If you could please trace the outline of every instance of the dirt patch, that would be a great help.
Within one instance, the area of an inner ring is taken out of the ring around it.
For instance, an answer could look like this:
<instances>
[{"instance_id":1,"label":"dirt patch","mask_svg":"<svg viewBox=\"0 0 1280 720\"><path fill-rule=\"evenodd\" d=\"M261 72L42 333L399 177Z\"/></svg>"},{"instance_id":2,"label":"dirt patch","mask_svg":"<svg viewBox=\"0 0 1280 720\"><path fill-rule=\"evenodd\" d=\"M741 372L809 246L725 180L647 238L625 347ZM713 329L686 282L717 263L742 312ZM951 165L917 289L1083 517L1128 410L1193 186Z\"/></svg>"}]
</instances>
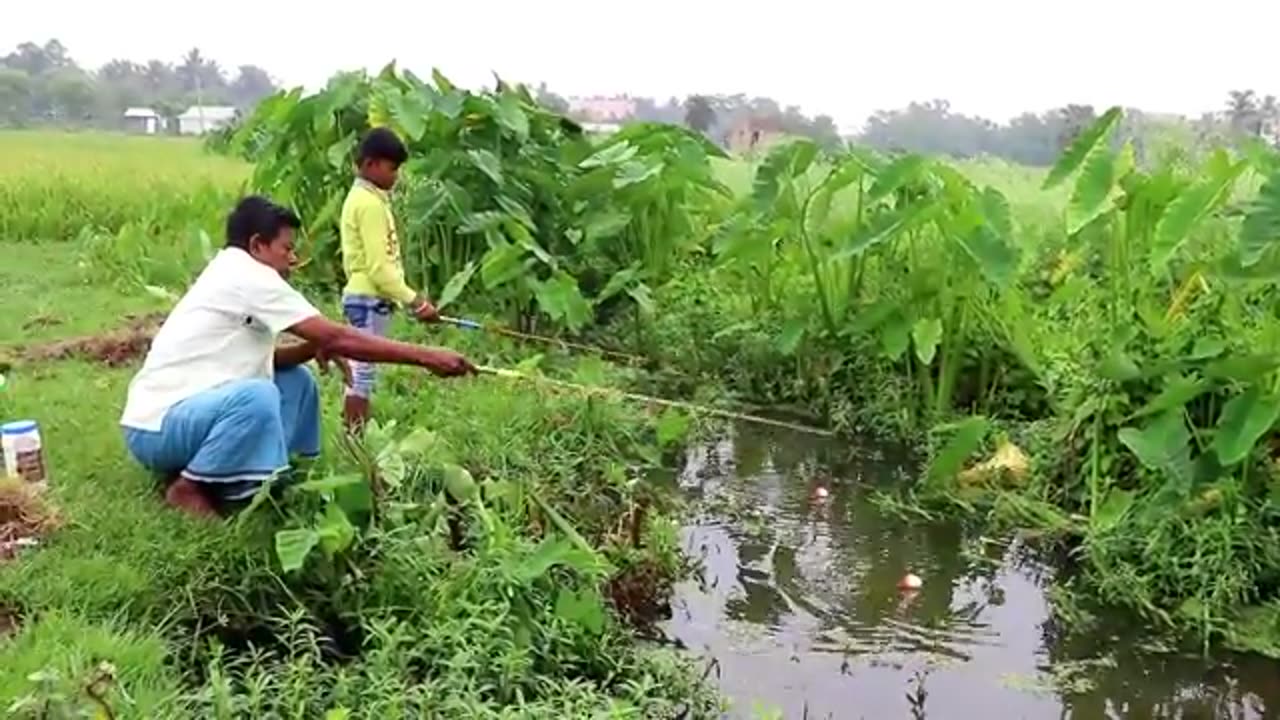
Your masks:
<instances>
[{"instance_id":1,"label":"dirt patch","mask_svg":"<svg viewBox=\"0 0 1280 720\"><path fill-rule=\"evenodd\" d=\"M651 561L645 560L624 569L609 580L605 589L606 597L620 617L633 627L640 629L651 628L656 622L671 618L670 597L674 579L666 572Z\"/></svg>"},{"instance_id":2,"label":"dirt patch","mask_svg":"<svg viewBox=\"0 0 1280 720\"><path fill-rule=\"evenodd\" d=\"M12 559L24 548L35 546L38 540L62 526L61 515L38 490L19 480L3 479L0 483L0 560Z\"/></svg>"},{"instance_id":3,"label":"dirt patch","mask_svg":"<svg viewBox=\"0 0 1280 720\"><path fill-rule=\"evenodd\" d=\"M11 356L17 360L33 362L44 362L74 358L83 358L99 362L111 367L121 367L146 354L154 335L164 320L164 314L151 314L145 316L129 318L125 326L103 333L47 342L17 349ZM4 360L0 358L0 365L4 365Z\"/></svg>"}]
</instances>

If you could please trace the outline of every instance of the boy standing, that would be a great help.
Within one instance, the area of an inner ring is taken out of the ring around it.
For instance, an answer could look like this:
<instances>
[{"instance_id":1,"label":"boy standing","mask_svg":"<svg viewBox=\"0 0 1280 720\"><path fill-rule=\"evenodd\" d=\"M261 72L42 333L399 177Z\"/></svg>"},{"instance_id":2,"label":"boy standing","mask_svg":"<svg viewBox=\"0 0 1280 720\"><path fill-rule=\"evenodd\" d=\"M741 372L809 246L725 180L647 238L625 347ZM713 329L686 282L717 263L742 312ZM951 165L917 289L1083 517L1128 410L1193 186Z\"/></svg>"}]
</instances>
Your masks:
<instances>
[{"instance_id":1,"label":"boy standing","mask_svg":"<svg viewBox=\"0 0 1280 720\"><path fill-rule=\"evenodd\" d=\"M436 308L425 296L414 291L406 282L389 194L397 182L399 168L408 158L407 148L391 130L379 127L369 131L360 144L357 159L357 177L342 207L340 231L343 266L347 279L343 294L344 317L353 327L384 337L394 304L408 308L417 319L428 322L438 319ZM358 429L367 420L376 371L372 363L352 361L352 381L345 391L344 422L348 430Z\"/></svg>"}]
</instances>

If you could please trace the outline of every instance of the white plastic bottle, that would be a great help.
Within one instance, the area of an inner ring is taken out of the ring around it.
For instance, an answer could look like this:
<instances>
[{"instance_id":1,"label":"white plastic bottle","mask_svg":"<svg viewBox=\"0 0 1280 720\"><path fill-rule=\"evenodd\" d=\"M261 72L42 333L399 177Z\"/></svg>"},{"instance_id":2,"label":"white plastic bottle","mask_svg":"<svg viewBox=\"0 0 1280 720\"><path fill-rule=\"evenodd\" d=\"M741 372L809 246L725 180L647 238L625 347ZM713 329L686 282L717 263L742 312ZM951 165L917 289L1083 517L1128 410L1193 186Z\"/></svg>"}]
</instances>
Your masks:
<instances>
[{"instance_id":1,"label":"white plastic bottle","mask_svg":"<svg viewBox=\"0 0 1280 720\"><path fill-rule=\"evenodd\" d=\"M0 445L3 449L6 476L20 479L29 484L42 488L47 485L47 469L38 424L31 420L22 420L0 425Z\"/></svg>"}]
</instances>

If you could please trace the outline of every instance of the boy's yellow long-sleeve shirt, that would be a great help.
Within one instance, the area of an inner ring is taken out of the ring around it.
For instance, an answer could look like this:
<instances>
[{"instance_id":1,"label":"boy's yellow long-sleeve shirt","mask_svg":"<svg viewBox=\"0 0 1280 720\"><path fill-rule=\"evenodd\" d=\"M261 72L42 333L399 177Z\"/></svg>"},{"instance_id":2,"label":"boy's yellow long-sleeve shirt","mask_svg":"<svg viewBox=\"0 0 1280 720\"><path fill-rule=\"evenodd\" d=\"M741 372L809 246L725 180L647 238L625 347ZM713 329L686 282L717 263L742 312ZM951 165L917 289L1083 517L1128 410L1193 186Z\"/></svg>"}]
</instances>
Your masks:
<instances>
[{"instance_id":1,"label":"boy's yellow long-sleeve shirt","mask_svg":"<svg viewBox=\"0 0 1280 720\"><path fill-rule=\"evenodd\" d=\"M344 272L347 278L344 294L373 296L406 304L411 303L418 294L406 284L394 218L387 193L366 180L358 178L347 195L342 208L340 227L340 242Z\"/></svg>"}]
</instances>

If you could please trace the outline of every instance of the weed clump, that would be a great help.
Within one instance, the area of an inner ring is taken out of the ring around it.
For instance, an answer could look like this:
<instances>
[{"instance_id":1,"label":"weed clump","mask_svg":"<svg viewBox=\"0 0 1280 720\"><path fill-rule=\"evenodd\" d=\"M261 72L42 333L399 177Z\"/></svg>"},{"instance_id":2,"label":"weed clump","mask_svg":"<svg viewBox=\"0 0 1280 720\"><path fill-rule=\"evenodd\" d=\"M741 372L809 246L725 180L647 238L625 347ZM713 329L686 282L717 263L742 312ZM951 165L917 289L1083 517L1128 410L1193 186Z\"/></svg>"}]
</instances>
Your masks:
<instances>
[{"instance_id":1,"label":"weed clump","mask_svg":"<svg viewBox=\"0 0 1280 720\"><path fill-rule=\"evenodd\" d=\"M59 512L41 492L21 480L4 478L0 480L0 559L12 559L26 541L42 538L62 526L63 520Z\"/></svg>"}]
</instances>

